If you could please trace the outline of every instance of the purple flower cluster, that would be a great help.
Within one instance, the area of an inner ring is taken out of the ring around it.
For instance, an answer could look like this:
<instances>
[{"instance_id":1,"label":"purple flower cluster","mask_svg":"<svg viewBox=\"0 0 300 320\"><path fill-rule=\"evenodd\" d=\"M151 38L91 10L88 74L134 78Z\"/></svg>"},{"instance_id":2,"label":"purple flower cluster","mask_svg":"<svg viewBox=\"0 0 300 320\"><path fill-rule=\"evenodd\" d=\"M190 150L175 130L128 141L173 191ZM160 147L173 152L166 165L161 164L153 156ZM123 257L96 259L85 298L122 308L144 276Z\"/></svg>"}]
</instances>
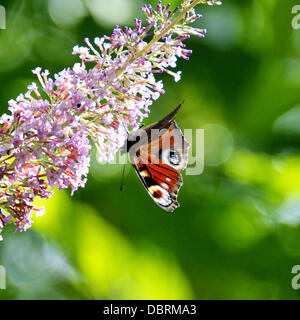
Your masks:
<instances>
[{"instance_id":1,"label":"purple flower cluster","mask_svg":"<svg viewBox=\"0 0 300 320\"><path fill-rule=\"evenodd\" d=\"M171 11L159 1L156 10L147 4L141 8L146 17L144 27L141 20L135 19L133 28L116 26L111 36L94 39L94 44L85 38L86 47L75 46L72 53L80 56L81 62L56 74L52 80L47 69L43 73L40 67L33 70L39 81L39 85L32 83L25 95L21 94L14 100L9 100L10 115L5 114L0 117L0 234L4 225L14 222L19 231L25 230L31 226L33 213L40 216L44 209L35 207L33 202L36 197L49 198L55 185L60 189L70 187L72 192L85 185L90 160L89 156L90 140L97 147L99 160L110 161L125 141L128 130L137 130L141 121L150 113L149 106L164 93L162 81L155 80L155 74L165 72L173 76L176 81L180 80L181 72L173 72L178 58L188 59L192 51L186 49L183 41L193 35L204 37L205 30L193 28L187 24L201 17L193 9L198 3L221 4L221 1L191 0L184 0L181 7ZM149 43L144 40L149 37L153 37Z\"/></svg>"}]
</instances>

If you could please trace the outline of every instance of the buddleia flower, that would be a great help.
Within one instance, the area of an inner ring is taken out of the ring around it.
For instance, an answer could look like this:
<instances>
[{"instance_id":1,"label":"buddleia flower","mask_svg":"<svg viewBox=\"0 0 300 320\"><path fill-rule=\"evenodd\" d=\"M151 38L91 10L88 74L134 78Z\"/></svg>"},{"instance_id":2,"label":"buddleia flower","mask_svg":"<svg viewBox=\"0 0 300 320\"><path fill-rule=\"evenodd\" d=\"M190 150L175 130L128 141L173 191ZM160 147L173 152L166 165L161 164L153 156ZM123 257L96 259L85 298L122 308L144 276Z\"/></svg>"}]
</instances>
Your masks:
<instances>
[{"instance_id":1,"label":"buddleia flower","mask_svg":"<svg viewBox=\"0 0 300 320\"><path fill-rule=\"evenodd\" d=\"M165 72L173 77L176 82L181 79L181 71L175 69L179 58L188 60L192 51L186 48L184 41L193 35L203 38L207 30L192 27L189 24L202 17L194 11L198 4L219 5L222 1L184 0L180 7L170 10L170 5L163 5L160 0L155 8L150 5L144 5L141 9L145 16L144 21L135 18L133 27L124 27L116 26L110 36L98 37L92 40L84 38L85 46L75 45L72 53L79 56L79 61L73 67L65 69L51 77L49 71L37 68L33 71L38 81L29 85L25 94L21 94L14 100L10 100L8 109L10 113L2 115L0 119L0 233L5 225L14 222L18 231L27 230L31 225L33 215L39 216L44 213L44 209L35 207L33 203L36 197L47 199L51 197L55 186L61 189L70 187L72 194L80 187L84 187L89 172L91 141L97 149L99 161L111 161L126 139L129 131L138 129L143 119L149 115L152 103L164 93L163 83L158 78L158 74Z\"/></svg>"}]
</instances>

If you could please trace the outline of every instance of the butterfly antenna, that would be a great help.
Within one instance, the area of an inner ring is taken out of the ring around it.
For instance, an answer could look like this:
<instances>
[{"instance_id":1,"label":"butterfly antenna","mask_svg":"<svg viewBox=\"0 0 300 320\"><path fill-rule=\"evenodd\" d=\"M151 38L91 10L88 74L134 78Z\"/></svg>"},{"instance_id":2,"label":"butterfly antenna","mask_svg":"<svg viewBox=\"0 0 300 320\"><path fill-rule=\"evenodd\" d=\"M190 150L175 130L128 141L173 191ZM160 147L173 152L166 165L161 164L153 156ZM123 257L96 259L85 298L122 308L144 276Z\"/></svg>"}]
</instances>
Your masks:
<instances>
[{"instance_id":1,"label":"butterfly antenna","mask_svg":"<svg viewBox=\"0 0 300 320\"><path fill-rule=\"evenodd\" d=\"M124 124L120 113L116 110L115 110L117 114L118 114L120 118L119 119L123 127L123 128L127 134L128 136L129 132L127 128L126 128Z\"/></svg>"},{"instance_id":2,"label":"butterfly antenna","mask_svg":"<svg viewBox=\"0 0 300 320\"><path fill-rule=\"evenodd\" d=\"M124 191L123 190L124 177L125 169L126 164L123 165L122 175L120 188L120 192Z\"/></svg>"}]
</instances>

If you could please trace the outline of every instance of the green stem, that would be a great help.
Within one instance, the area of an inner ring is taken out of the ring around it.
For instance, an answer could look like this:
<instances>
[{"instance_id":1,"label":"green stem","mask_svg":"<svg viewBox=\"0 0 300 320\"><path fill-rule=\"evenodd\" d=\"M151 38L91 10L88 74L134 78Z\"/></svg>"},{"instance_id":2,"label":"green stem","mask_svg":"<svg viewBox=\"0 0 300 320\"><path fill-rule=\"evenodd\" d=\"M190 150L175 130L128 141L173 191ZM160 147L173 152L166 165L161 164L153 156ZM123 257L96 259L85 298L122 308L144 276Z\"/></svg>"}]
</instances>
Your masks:
<instances>
[{"instance_id":1,"label":"green stem","mask_svg":"<svg viewBox=\"0 0 300 320\"><path fill-rule=\"evenodd\" d=\"M205 3L207 1L199 0L195 0L195 1L190 4L190 5L183 9L181 13L175 18L171 24L166 27L163 31L155 36L154 37L143 49L127 60L121 68L116 72L116 76L118 77L124 72L125 68L128 64L130 64L135 60L140 57L146 52L151 49L152 45L156 43L158 41L170 30L185 16L186 12L190 11L192 8L201 3Z\"/></svg>"}]
</instances>

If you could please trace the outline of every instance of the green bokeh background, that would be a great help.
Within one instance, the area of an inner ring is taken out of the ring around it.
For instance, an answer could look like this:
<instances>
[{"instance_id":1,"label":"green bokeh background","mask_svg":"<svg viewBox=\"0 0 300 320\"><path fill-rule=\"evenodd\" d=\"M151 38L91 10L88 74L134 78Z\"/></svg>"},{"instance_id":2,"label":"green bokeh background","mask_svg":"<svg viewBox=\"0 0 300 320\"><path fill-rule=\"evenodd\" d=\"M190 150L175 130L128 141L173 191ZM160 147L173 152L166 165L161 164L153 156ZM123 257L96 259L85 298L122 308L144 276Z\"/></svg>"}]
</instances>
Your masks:
<instances>
[{"instance_id":1,"label":"green bokeh background","mask_svg":"<svg viewBox=\"0 0 300 320\"><path fill-rule=\"evenodd\" d=\"M193 38L186 43L193 51L190 61L179 61L178 69L183 71L182 80L176 84L170 76L161 75L167 92L152 105L152 111L146 123L157 121L181 101L186 101L176 120L181 128L205 128L205 168L202 175L184 175L184 184L179 195L181 207L172 214L168 214L155 205L147 194L132 168L128 164L123 193L119 191L122 170L120 165L99 165L92 151L92 163L87 185L71 198L69 190L56 192L51 200L39 204L46 206L46 215L37 219L31 229L24 233L14 233L14 226L4 229L4 240L0 244L0 264L7 269L7 290L0 290L0 299L299 299L300 293L291 287L292 267L300 262L300 31L291 28L292 8L296 1L276 0L225 0L221 7L197 7L204 16L198 24L209 29L206 39ZM31 70L39 66L54 74L78 61L77 57L70 55L75 44L83 45L83 37L92 38L111 33L114 24L131 25L133 17L140 17L139 8L144 2L139 0L19 0L0 1L6 8L7 30L0 30L0 112L6 112L8 100L25 91L28 84L36 80ZM173 6L180 1L172 1Z\"/></svg>"}]
</instances>

